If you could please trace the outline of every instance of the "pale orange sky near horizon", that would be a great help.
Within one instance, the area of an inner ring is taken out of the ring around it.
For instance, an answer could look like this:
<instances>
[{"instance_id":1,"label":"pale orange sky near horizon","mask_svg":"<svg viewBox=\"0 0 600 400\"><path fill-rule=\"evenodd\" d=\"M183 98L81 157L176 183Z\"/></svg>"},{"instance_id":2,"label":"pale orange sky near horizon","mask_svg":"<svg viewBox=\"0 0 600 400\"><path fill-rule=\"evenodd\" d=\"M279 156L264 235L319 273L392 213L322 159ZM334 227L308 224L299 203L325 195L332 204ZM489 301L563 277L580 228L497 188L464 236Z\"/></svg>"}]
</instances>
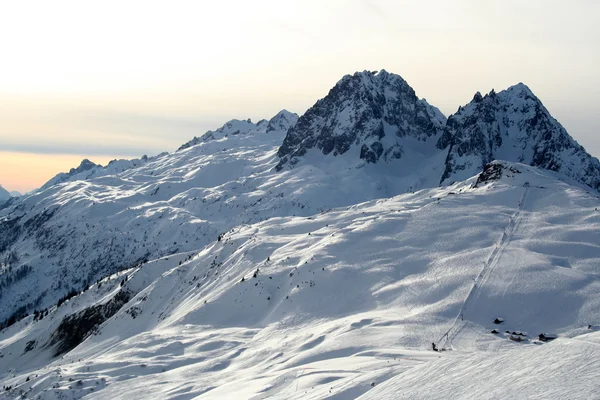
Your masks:
<instances>
[{"instance_id":1,"label":"pale orange sky near horizon","mask_svg":"<svg viewBox=\"0 0 600 400\"><path fill-rule=\"evenodd\" d=\"M66 154L50 154L11 152L6 152L0 151L0 171L19 171L19 174L1 174L4 178L1 183L4 188L8 190L15 190L23 194L32 189L30 182L34 182L35 189L46 182L58 172L68 172L70 168L77 167L83 158L88 158L97 163L104 165L116 157L99 155L93 156ZM24 184L20 177L23 175L29 176L30 181Z\"/></svg>"},{"instance_id":2,"label":"pale orange sky near horizon","mask_svg":"<svg viewBox=\"0 0 600 400\"><path fill-rule=\"evenodd\" d=\"M476 91L500 90L522 81L527 84L572 136L594 156L600 156L600 120L596 117L600 104L600 50L600 2L589 0L508 0L501 2L490 0L269 0L216 2L207 0L158 2L142 0L90 2L59 0L4 3L0 15L0 184L9 190L27 191L38 187L57 173L76 167L83 157L104 165L111 159L174 151L179 145L233 118L269 118L284 108L301 114L321 97L344 75L355 71L384 69L402 76L417 92L447 115L471 100Z\"/></svg>"}]
</instances>

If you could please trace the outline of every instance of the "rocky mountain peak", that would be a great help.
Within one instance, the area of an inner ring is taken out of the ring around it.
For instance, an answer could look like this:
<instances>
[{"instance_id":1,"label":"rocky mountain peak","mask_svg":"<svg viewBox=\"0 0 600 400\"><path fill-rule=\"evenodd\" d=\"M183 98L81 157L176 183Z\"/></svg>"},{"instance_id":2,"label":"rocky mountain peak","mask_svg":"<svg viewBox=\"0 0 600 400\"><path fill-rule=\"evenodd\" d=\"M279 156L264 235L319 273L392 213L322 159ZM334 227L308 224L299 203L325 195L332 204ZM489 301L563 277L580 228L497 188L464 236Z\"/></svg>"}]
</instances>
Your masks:
<instances>
[{"instance_id":1,"label":"rocky mountain peak","mask_svg":"<svg viewBox=\"0 0 600 400\"><path fill-rule=\"evenodd\" d=\"M99 165L93 162L88 159L83 159L80 164L77 168L71 168L69 172L70 175L72 175L86 171L91 169Z\"/></svg>"},{"instance_id":2,"label":"rocky mountain peak","mask_svg":"<svg viewBox=\"0 0 600 400\"><path fill-rule=\"evenodd\" d=\"M403 153L403 142L405 138L412 138L424 142L441 134L446 119L438 109L419 99L414 91L402 77L383 71L365 71L345 76L330 90L327 96L320 100L299 118L298 122L287 134L278 152L280 161L276 168L280 171L285 165L292 166L299 162L309 150L314 149L325 155L337 156L352 151L352 156L367 163L375 163L381 160L388 162L401 157Z\"/></svg>"},{"instance_id":3,"label":"rocky mountain peak","mask_svg":"<svg viewBox=\"0 0 600 400\"><path fill-rule=\"evenodd\" d=\"M473 100L448 118L444 133L439 140L437 146L441 149L448 149L446 167L440 183L445 184L465 179L478 173L486 164L496 159L522 163L558 172L596 189L600 189L600 162L585 151L550 114L541 102L525 84L520 83L498 93L493 90L483 97L478 93L474 96Z\"/></svg>"},{"instance_id":4,"label":"rocky mountain peak","mask_svg":"<svg viewBox=\"0 0 600 400\"><path fill-rule=\"evenodd\" d=\"M93 173L95 170L104 168L102 166L93 162L88 159L83 159L80 163L78 167L72 168L67 172L60 173L56 175L44 184L40 189L45 189L54 185L69 181L75 178L84 178L84 176Z\"/></svg>"}]
</instances>

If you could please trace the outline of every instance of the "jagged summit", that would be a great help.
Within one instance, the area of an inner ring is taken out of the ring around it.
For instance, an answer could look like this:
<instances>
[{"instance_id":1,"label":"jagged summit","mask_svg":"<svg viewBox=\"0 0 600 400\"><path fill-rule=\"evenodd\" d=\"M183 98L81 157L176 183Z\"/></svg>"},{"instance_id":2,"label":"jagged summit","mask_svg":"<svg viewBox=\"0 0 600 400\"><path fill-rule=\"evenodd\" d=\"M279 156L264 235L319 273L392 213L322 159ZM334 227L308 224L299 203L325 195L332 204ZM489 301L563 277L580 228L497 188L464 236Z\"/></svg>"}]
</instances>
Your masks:
<instances>
[{"instance_id":1,"label":"jagged summit","mask_svg":"<svg viewBox=\"0 0 600 400\"><path fill-rule=\"evenodd\" d=\"M267 133L275 131L281 131L286 132L291 126L295 125L298 119L298 115L290 112L284 109L269 120L263 119L254 124L251 119L242 120L234 119L229 121L219 128L214 131L208 131L200 137L196 137L179 147L177 151L183 150L199 144L214 140L218 140L226 137L238 135Z\"/></svg>"},{"instance_id":2,"label":"jagged summit","mask_svg":"<svg viewBox=\"0 0 600 400\"><path fill-rule=\"evenodd\" d=\"M533 166L558 172L596 189L600 189L600 162L585 151L550 114L541 102L525 84L519 83L498 93L493 90L483 97L478 92L470 103L462 107L448 118L444 133L438 142L438 149L448 149L445 171L441 179L442 185L468 178L482 169L484 165L496 159L523 163Z\"/></svg>"},{"instance_id":3,"label":"jagged summit","mask_svg":"<svg viewBox=\"0 0 600 400\"><path fill-rule=\"evenodd\" d=\"M446 119L439 110L417 97L414 91L401 76L382 71L366 71L344 76L329 92L327 96L319 101L300 117L297 124L289 130L277 154L281 159L276 169L281 170L285 165L294 166L310 149L315 149L326 155L338 156L346 153L353 149L352 156L370 163L375 163L381 159L387 161L401 158L404 151L405 139L411 138L424 143L441 135Z\"/></svg>"},{"instance_id":4,"label":"jagged summit","mask_svg":"<svg viewBox=\"0 0 600 400\"><path fill-rule=\"evenodd\" d=\"M60 173L56 175L44 184L40 189L44 189L57 184L65 182L70 180L74 177L83 178L84 173L89 172L94 169L98 168L102 168L102 165L94 163L88 159L83 159L78 167L69 169L69 172L64 173Z\"/></svg>"},{"instance_id":5,"label":"jagged summit","mask_svg":"<svg viewBox=\"0 0 600 400\"><path fill-rule=\"evenodd\" d=\"M70 176L90 169L96 166L102 166L99 164L97 164L93 162L88 159L83 159L80 164L77 168L71 168L69 172Z\"/></svg>"}]
</instances>

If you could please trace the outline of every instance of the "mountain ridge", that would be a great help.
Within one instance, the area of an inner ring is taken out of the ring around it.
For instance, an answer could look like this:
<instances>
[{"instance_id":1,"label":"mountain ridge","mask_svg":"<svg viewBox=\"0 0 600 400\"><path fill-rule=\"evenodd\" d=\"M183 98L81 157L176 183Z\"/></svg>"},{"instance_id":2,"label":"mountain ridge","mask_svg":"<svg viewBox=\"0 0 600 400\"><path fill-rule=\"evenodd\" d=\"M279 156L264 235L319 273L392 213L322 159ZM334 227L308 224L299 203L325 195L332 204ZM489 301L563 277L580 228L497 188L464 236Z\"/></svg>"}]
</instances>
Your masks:
<instances>
[{"instance_id":1,"label":"mountain ridge","mask_svg":"<svg viewBox=\"0 0 600 400\"><path fill-rule=\"evenodd\" d=\"M477 92L473 100L449 117L443 134L438 143L438 148L449 148L445 171L440 180L441 184L468 177L488 163L495 159L524 163L542 168L559 172L591 187L596 190L600 190L600 163L597 158L593 157L571 137L560 123L552 117L542 103L525 84L519 83L497 93L493 90L484 96Z\"/></svg>"},{"instance_id":2,"label":"mountain ridge","mask_svg":"<svg viewBox=\"0 0 600 400\"><path fill-rule=\"evenodd\" d=\"M327 96L317 102L299 118L298 122L288 133L278 152L281 159L276 168L281 171L288 162L293 167L309 149L316 148L325 155L332 153L334 156L348 152L352 146L360 146L359 158L368 163L376 163L382 156L386 162L401 158L403 153L402 138L411 137L422 142L441 134L445 118L439 110L416 96L414 90L398 75L382 70L372 72L366 71L344 76L329 92Z\"/></svg>"},{"instance_id":3,"label":"mountain ridge","mask_svg":"<svg viewBox=\"0 0 600 400\"><path fill-rule=\"evenodd\" d=\"M254 123L249 119L243 120L233 119L227 122L221 127L213 131L209 130L200 137L196 137L180 146L177 151L183 150L203 142L214 140L222 139L230 135L259 134L266 134L275 131L286 131L297 122L298 115L283 109L269 120L264 119Z\"/></svg>"},{"instance_id":4,"label":"mountain ridge","mask_svg":"<svg viewBox=\"0 0 600 400\"><path fill-rule=\"evenodd\" d=\"M353 149L348 157L357 157L353 164L359 168L363 165L380 161L390 163L414 152L420 160L431 158L431 162L418 163L426 166L439 163L433 159L446 151L444 172L438 178L438 184L445 184L470 177L482 169L484 165L496 159L524 163L556 171L600 191L600 161L585 151L551 115L527 85L521 82L497 93L493 89L484 96L476 92L472 101L447 118L436 108L416 96L415 92L401 76L382 70L357 72L352 75L346 75L322 98L301 117L284 109L272 118L254 123L250 120L233 119L214 131L210 131L183 144L176 151L183 150L201 143L240 134L264 134L275 130L285 131L286 135L277 153L280 159L275 168L279 172L286 166L290 168L304 159L308 151L316 150L324 155L343 155ZM46 183L42 188L63 182L117 173L136 166L148 160L145 155L141 160L119 160L120 166L116 168L86 165L90 160L83 160L81 165L65 174L59 174ZM400 170L416 169L412 160L395 167Z\"/></svg>"}]
</instances>

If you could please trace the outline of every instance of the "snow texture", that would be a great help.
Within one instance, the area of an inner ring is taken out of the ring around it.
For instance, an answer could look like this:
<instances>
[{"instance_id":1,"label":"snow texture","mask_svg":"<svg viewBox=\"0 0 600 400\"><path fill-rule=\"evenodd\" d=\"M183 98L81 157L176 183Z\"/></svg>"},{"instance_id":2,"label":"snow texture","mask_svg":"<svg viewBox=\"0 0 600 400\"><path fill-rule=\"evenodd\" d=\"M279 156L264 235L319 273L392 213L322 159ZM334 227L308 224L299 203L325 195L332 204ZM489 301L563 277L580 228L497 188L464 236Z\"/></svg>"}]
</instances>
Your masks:
<instances>
[{"instance_id":1,"label":"snow texture","mask_svg":"<svg viewBox=\"0 0 600 400\"><path fill-rule=\"evenodd\" d=\"M180 151L204 142L226 138L229 136L254 134L259 135L271 132L286 132L291 127L295 125L298 119L298 115L290 112L286 110L282 110L270 120L262 120L255 124L250 119L244 120L239 120L235 119L228 122L220 128L214 131L208 131L200 137L195 137L190 141L182 145L177 151Z\"/></svg>"},{"instance_id":2,"label":"snow texture","mask_svg":"<svg viewBox=\"0 0 600 400\"><path fill-rule=\"evenodd\" d=\"M345 76L328 95L300 118L284 110L268 121L234 120L191 141L172 154L116 161L103 168L87 161L32 193L0 205L0 360L1 398L72 399L127 398L212 399L561 398L593 398L598 389L600 345L600 196L594 189L595 161L564 132L522 84L497 94L480 96L448 120L417 96L401 77L383 71ZM539 341L540 333L557 335L555 340ZM546 157L533 157L543 145Z\"/></svg>"}]
</instances>

